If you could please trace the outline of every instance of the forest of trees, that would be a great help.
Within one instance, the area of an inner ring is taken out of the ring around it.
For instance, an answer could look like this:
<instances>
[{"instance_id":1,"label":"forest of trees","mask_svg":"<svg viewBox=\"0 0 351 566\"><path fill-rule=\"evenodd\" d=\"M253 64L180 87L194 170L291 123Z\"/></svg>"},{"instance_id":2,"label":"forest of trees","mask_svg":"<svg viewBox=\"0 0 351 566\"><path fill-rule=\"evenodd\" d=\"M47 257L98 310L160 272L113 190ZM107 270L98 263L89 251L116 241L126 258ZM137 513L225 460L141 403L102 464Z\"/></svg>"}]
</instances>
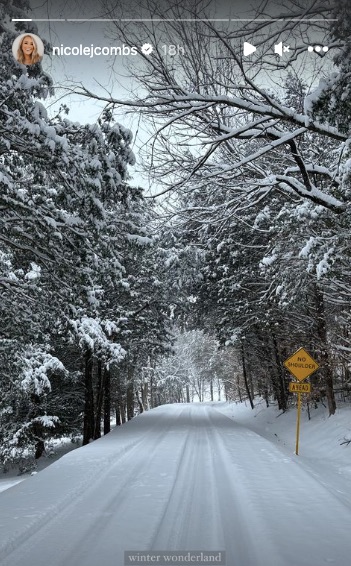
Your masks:
<instances>
[{"instance_id":1,"label":"forest of trees","mask_svg":"<svg viewBox=\"0 0 351 566\"><path fill-rule=\"evenodd\" d=\"M327 58L319 57L315 68L302 74L299 60L307 56L297 25L287 29L300 41L288 66L265 53L246 66L234 46L243 38L242 28L215 27L209 20L185 25L183 16L203 16L202 3L196 0L186 6L174 1L173 12L179 19L166 29L170 42L189 46L183 57L168 58L160 49L134 63L131 71L143 89L143 97L122 100L105 97L106 106L96 124L71 123L64 104L55 117L48 114L45 102L55 94L51 79L39 63L30 68L16 64L11 49L14 37L24 30L38 32L34 22L12 24L10 19L31 12L28 0L0 1L0 304L2 324L0 334L0 463L4 465L42 456L49 438L82 434L84 445L110 431L112 417L119 425L138 413L162 403L228 399L253 402L256 395L277 403L284 412L294 400L288 391L289 376L281 364L302 345L319 361L321 369L311 377L313 390L308 403L325 403L331 416L339 403L351 398L351 296L350 201L351 183L349 70L351 63L351 8L346 0L311 2L310 16L320 15L319 34L334 46ZM155 188L153 198L131 185L129 171L136 158L131 148L133 134L122 123L120 110L128 107L139 113L154 135L143 156ZM135 37L158 40L166 30L141 23L136 28L124 27L117 20L111 32L133 45ZM278 43L280 30L272 24L252 22L245 31L264 43L265 36ZM289 2L291 16L306 14L305 1ZM82 86L76 89L83 97L99 97ZM113 15L116 3L102 0ZM332 27L323 19L331 15L337 20ZM159 4L150 2L156 18Z\"/></svg>"}]
</instances>

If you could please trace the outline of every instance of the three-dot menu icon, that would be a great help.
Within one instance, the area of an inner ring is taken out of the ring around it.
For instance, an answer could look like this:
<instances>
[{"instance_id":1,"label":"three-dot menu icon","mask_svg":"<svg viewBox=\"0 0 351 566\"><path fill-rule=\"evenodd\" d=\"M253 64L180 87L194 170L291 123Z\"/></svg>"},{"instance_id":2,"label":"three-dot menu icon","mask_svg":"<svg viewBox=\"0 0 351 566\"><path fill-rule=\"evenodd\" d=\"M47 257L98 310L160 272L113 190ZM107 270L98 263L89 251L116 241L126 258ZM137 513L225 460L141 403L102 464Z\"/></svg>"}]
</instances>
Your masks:
<instances>
[{"instance_id":1,"label":"three-dot menu icon","mask_svg":"<svg viewBox=\"0 0 351 566\"><path fill-rule=\"evenodd\" d=\"M311 45L309 46L308 47L308 51L311 52L324 53L328 52L329 48L328 46L324 46L316 45L315 46Z\"/></svg>"}]
</instances>

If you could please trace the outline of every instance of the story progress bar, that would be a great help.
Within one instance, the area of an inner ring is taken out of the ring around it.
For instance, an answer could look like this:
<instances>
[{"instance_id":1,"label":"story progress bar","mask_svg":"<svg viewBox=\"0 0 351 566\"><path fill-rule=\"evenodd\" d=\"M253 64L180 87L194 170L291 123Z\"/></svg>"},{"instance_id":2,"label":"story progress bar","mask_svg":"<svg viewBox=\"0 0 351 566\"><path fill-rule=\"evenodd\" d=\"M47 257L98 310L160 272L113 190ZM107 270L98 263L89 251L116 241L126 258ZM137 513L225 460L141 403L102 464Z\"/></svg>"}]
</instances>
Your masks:
<instances>
[{"instance_id":1,"label":"story progress bar","mask_svg":"<svg viewBox=\"0 0 351 566\"><path fill-rule=\"evenodd\" d=\"M304 22L308 23L327 22L337 22L337 19L318 18L253 18L249 19L241 18L211 18L207 19L195 18L149 18L151 19L145 18L110 18L106 19L94 18L52 18L48 19L32 18L12 18L12 22L90 22L88 23L97 22L111 22L115 21L122 22Z\"/></svg>"}]
</instances>

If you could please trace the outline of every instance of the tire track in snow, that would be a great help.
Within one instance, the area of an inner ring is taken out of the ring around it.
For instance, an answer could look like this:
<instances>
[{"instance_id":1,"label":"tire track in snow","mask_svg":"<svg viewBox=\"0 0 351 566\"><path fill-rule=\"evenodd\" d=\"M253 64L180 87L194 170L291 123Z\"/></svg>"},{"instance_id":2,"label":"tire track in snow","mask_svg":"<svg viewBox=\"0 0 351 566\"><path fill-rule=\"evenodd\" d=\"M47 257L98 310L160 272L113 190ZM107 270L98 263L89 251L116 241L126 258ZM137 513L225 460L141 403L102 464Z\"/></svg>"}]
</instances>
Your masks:
<instances>
[{"instance_id":1,"label":"tire track in snow","mask_svg":"<svg viewBox=\"0 0 351 566\"><path fill-rule=\"evenodd\" d=\"M232 463L232 474L240 488L236 489L230 484L233 500L237 502L250 533L254 551L260 552L260 560L256 564L272 564L268 557L274 557L273 566L292 566L292 562L301 566L312 566L312 564L336 564L340 566L349 566L351 547L349 534L350 514L348 506L343 504L313 477L306 470L295 457L290 457L278 448L275 444L217 411L213 409L213 418L217 422L216 435L222 422L223 436L223 445L219 443L220 450ZM339 518L337 523L332 522L335 515ZM235 457L236 445L240 460ZM229 437L234 434L235 444Z\"/></svg>"},{"instance_id":2,"label":"tire track in snow","mask_svg":"<svg viewBox=\"0 0 351 566\"><path fill-rule=\"evenodd\" d=\"M126 444L121 446L106 459L102 463L101 467L95 467L84 482L80 482L53 507L48 501L48 507L45 513L34 520L26 529L15 532L10 541L6 541L0 553L1 562L2 566L8 566L22 565L26 562L26 558L29 553L35 554L37 549L42 549L42 541L50 538L50 533L53 532L53 540L56 536L54 526L60 523L73 512L80 502L87 497L86 493L91 487L92 482L98 478L100 484L105 480L111 472L111 468L117 468L123 465L124 460L131 458L133 454L137 453L145 442L149 440L154 431L159 431L154 441L154 451L148 460L152 460L153 454L159 447L159 441L165 434L165 429L160 430L160 418L154 414L148 413L141 418L153 421L142 436ZM62 549L66 557L58 562L59 556L54 557L55 564L71 564L71 557L67 558L67 550ZM47 566L48 562L43 556L43 551L41 550L36 562L36 566L42 564ZM128 475L116 494L114 501L118 498L122 490L130 481L130 475ZM136 457L136 462L132 469L133 474L140 467L140 463ZM85 532L80 538L80 542L85 544L88 536ZM175 425L173 420L167 420L167 430ZM75 546L80 545L75 535L74 542ZM177 416L177 420L182 416L183 408ZM101 522L108 521L107 514ZM111 507L111 503L107 503L107 508ZM37 479L39 475L32 479ZM65 546L67 547L67 540Z\"/></svg>"},{"instance_id":3,"label":"tire track in snow","mask_svg":"<svg viewBox=\"0 0 351 566\"><path fill-rule=\"evenodd\" d=\"M228 566L307 566L329 564L349 566L351 550L349 533L350 513L311 477L294 458L289 458L272 443L220 413L211 406L187 406L175 405L157 409L127 425L123 446L127 449L128 441L137 447L122 458L118 457L111 463L111 455L120 451L112 442L101 440L82 450L80 458L63 460L62 468L48 468L47 479L58 479L57 469L70 475L73 469L75 479L85 465L94 465L99 457L103 457L103 464L93 467L98 474L96 485L88 485L85 491L44 528L9 556L2 566L98 566L122 566L124 550L226 550ZM31 489L45 485L44 493L51 495L47 483L28 481L28 488L15 487L6 502L14 501L17 513L9 513L11 528L19 509L18 494L25 494L24 508L28 513L34 500ZM109 461L109 470L102 468ZM2 524L6 516L3 512Z\"/></svg>"},{"instance_id":4,"label":"tire track in snow","mask_svg":"<svg viewBox=\"0 0 351 566\"><path fill-rule=\"evenodd\" d=\"M99 540L106 530L107 525L119 515L123 521L123 514L122 509L125 504L129 502L133 485L138 482L138 478L144 474L145 470L148 470L154 459L157 452L163 452L163 445L168 443L168 434L171 429L177 426L178 421L184 416L184 412L190 410L187 408L180 410L174 421L168 418L166 428L161 427L159 433L153 440L153 445L148 452L147 458L137 456L131 470L120 470L120 474L123 480L116 491L110 496L111 492L107 494L106 504L99 511L99 521L93 525L89 525L75 545L77 549L76 553L64 557L61 562L62 566L81 566L86 563L87 556L89 555L89 548L86 544L86 540ZM160 428L160 419L158 422L158 428ZM119 463L118 461L113 467L115 468ZM184 437L184 444L187 437Z\"/></svg>"},{"instance_id":5,"label":"tire track in snow","mask_svg":"<svg viewBox=\"0 0 351 566\"><path fill-rule=\"evenodd\" d=\"M258 517L254 506L249 504L252 500L249 483L247 481L246 464L242 462L242 458L245 453L250 452L250 440L251 432L242 427L238 428L235 423L226 421L227 417L217 412L215 422L211 407L207 407L207 414L211 425L212 445L214 446L216 463L217 490L221 508L223 511L222 522L225 535L225 547L227 555L227 564L236 564L248 566L262 566L262 556L275 556L275 564L282 566L292 566L285 563L274 541L270 540L267 524ZM225 442L228 438L234 449L237 444L237 457L232 457ZM254 447L252 457L254 462L254 453L256 452ZM243 442L247 446L242 450ZM220 427L221 422L227 426Z\"/></svg>"},{"instance_id":6,"label":"tire track in snow","mask_svg":"<svg viewBox=\"0 0 351 566\"><path fill-rule=\"evenodd\" d=\"M214 488L214 466L212 448L208 431L209 420L205 412L200 409L204 407L198 406L196 415L192 410L189 416L189 433L178 462L173 484L168 501L165 506L149 550L223 550L224 538L220 519L220 510L217 494Z\"/></svg>"}]
</instances>

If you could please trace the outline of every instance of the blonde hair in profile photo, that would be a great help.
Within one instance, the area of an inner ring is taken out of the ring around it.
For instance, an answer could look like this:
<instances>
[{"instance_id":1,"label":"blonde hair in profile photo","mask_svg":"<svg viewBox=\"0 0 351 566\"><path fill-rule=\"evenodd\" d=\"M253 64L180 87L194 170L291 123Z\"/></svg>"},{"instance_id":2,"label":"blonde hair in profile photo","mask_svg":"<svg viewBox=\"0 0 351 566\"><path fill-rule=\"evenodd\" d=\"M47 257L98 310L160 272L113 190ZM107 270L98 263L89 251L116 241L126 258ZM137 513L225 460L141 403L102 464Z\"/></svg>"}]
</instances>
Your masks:
<instances>
[{"instance_id":1,"label":"blonde hair in profile photo","mask_svg":"<svg viewBox=\"0 0 351 566\"><path fill-rule=\"evenodd\" d=\"M44 47L42 42L40 38L34 34L30 33L25 33L15 39L13 46L13 53L15 57L18 62L24 65L33 65L41 61L43 56L44 51ZM24 43L29 42L27 41L31 39L30 44L32 44L33 48L31 52L26 54L24 50Z\"/></svg>"}]
</instances>

